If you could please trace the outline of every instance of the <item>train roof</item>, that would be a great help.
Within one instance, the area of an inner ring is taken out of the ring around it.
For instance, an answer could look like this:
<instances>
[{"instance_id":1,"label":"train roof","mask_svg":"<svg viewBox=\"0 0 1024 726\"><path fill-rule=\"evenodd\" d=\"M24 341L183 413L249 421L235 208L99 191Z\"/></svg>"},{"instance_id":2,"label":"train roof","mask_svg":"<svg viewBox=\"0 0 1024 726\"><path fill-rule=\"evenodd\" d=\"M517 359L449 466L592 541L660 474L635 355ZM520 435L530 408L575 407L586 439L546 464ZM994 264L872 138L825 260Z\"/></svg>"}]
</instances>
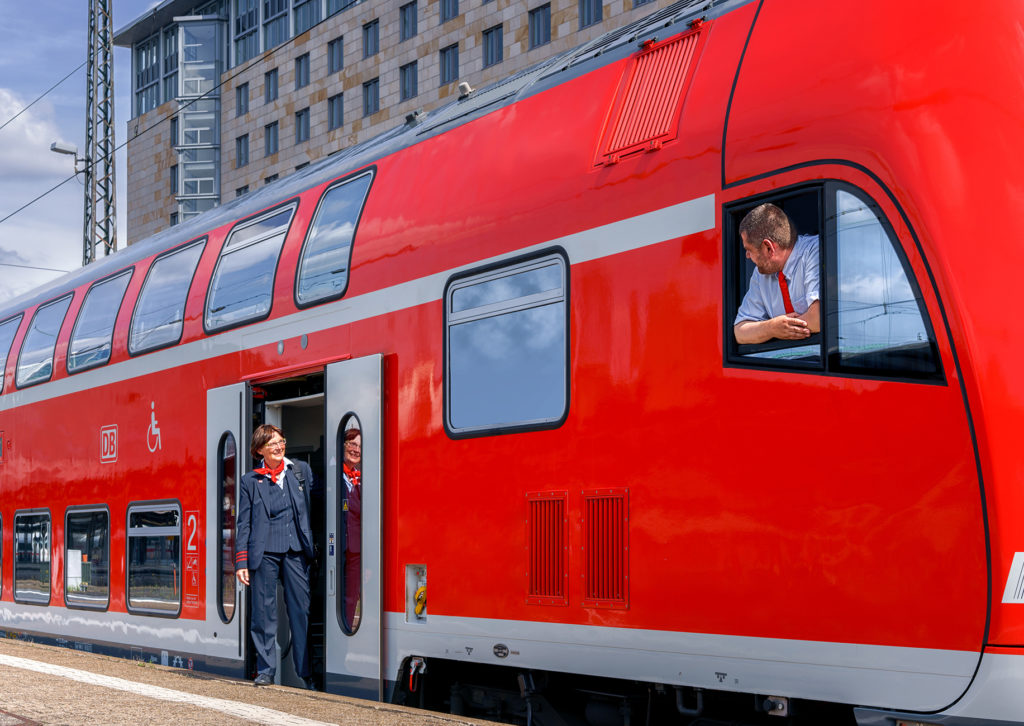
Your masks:
<instances>
[{"instance_id":1,"label":"train roof","mask_svg":"<svg viewBox=\"0 0 1024 726\"><path fill-rule=\"evenodd\" d=\"M415 112L406 116L404 123L364 142L339 150L287 176L151 236L77 270L57 278L0 305L0 320L94 280L128 267L150 256L197 238L223 225L249 216L311 188L366 166L379 159L593 70L633 54L644 40L669 37L685 31L693 20L717 17L754 0L681 0L639 20L604 34L594 40L555 56L499 82L477 90L431 112Z\"/></svg>"}]
</instances>

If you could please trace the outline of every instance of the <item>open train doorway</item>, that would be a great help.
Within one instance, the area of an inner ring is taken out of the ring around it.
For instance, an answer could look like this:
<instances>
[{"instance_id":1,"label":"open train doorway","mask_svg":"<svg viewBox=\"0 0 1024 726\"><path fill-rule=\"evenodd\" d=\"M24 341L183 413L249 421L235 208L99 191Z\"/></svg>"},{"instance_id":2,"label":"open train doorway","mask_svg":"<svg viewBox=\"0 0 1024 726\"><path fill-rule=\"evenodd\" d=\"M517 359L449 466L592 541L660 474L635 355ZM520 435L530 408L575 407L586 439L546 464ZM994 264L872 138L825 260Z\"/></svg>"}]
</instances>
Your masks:
<instances>
[{"instance_id":1,"label":"open train doorway","mask_svg":"<svg viewBox=\"0 0 1024 726\"><path fill-rule=\"evenodd\" d=\"M313 481L309 483L311 526L316 547L321 554L310 568L309 644L314 683L322 690L324 679L324 574L322 564L325 536L324 498L326 469L324 424L325 414L324 372L316 372L250 385L251 405L251 430L262 424L272 424L281 428L287 440L286 458L294 462L302 461L308 464L313 474ZM298 687L303 684L295 669L292 654L291 634L282 588L279 583L277 602L278 610L276 683ZM248 669L255 669L254 650L250 647ZM252 461L249 468L260 463Z\"/></svg>"}]
</instances>

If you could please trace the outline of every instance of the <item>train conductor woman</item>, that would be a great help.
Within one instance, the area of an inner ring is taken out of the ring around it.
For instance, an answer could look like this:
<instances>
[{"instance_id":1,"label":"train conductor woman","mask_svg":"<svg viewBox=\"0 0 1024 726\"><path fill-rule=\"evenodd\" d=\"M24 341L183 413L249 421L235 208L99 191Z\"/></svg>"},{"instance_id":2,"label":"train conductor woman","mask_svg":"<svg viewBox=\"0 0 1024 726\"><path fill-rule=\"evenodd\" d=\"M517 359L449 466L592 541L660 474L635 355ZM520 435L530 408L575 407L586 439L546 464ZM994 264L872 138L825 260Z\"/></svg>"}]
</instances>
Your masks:
<instances>
[{"instance_id":1,"label":"train conductor woman","mask_svg":"<svg viewBox=\"0 0 1024 726\"><path fill-rule=\"evenodd\" d=\"M293 462L285 457L286 441L280 428L264 423L253 432L250 448L253 458L262 457L262 465L242 477L239 498L235 557L236 575L241 583L251 587L251 632L257 658L257 674L255 685L273 684L276 666L275 643L277 632L277 584L281 579L291 632L292 652L296 671L306 688L314 690L307 634L310 602L310 566L315 556L308 499L314 476L305 462Z\"/></svg>"}]
</instances>

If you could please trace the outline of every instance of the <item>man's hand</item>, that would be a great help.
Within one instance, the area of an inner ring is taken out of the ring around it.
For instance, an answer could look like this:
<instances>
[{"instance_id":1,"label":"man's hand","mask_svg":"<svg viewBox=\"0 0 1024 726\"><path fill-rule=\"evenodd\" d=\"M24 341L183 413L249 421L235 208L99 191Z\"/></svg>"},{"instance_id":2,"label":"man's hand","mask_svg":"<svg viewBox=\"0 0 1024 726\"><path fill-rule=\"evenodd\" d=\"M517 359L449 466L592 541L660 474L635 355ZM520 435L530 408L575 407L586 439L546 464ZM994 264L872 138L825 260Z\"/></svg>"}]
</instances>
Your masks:
<instances>
[{"instance_id":1,"label":"man's hand","mask_svg":"<svg viewBox=\"0 0 1024 726\"><path fill-rule=\"evenodd\" d=\"M243 585L247 586L250 584L249 571L247 568L241 568L236 571L236 577Z\"/></svg>"},{"instance_id":2,"label":"man's hand","mask_svg":"<svg viewBox=\"0 0 1024 726\"><path fill-rule=\"evenodd\" d=\"M767 320L759 321L746 320L734 325L734 334L738 344L754 344L766 342L773 339L792 340L802 340L807 338L813 333L820 332L820 308L819 301L815 301L804 314L794 313L784 314Z\"/></svg>"},{"instance_id":3,"label":"man's hand","mask_svg":"<svg viewBox=\"0 0 1024 726\"><path fill-rule=\"evenodd\" d=\"M767 321L771 339L775 338L789 340L798 340L808 338L811 334L810 325L799 314L794 312L778 316Z\"/></svg>"}]
</instances>

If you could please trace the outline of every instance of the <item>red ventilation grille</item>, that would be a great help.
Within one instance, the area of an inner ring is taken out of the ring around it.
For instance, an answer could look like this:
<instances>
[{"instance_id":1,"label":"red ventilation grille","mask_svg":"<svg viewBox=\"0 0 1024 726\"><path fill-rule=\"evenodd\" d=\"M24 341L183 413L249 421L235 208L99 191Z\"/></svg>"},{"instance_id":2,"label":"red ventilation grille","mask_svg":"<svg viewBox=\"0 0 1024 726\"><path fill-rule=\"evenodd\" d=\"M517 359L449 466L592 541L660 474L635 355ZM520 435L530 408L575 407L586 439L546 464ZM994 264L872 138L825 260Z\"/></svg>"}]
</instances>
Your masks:
<instances>
[{"instance_id":1,"label":"red ventilation grille","mask_svg":"<svg viewBox=\"0 0 1024 726\"><path fill-rule=\"evenodd\" d=\"M585 593L583 605L593 607L623 607L628 605L628 489L611 489L584 493L584 507Z\"/></svg>"},{"instance_id":2,"label":"red ventilation grille","mask_svg":"<svg viewBox=\"0 0 1024 726\"><path fill-rule=\"evenodd\" d=\"M529 507L528 526L529 567L528 574L529 582L527 604L568 605L567 587L568 531L566 516L567 502L567 491L527 493Z\"/></svg>"},{"instance_id":3,"label":"red ventilation grille","mask_svg":"<svg viewBox=\"0 0 1024 726\"><path fill-rule=\"evenodd\" d=\"M598 163L616 163L622 156L646 150L656 150L665 142L676 138L679 118L686 90L689 84L703 31L696 30L660 44L654 44L638 53L631 69L626 74L610 118Z\"/></svg>"}]
</instances>

